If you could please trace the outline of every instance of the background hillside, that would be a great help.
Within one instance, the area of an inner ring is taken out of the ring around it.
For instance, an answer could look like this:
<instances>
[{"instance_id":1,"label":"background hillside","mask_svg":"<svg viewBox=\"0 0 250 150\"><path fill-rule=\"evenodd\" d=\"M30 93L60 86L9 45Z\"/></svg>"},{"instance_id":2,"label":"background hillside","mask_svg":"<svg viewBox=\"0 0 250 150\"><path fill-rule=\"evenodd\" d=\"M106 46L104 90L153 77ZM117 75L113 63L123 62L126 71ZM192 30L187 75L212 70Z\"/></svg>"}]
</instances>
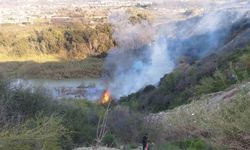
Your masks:
<instances>
[{"instance_id":1,"label":"background hillside","mask_svg":"<svg viewBox=\"0 0 250 150\"><path fill-rule=\"evenodd\" d=\"M112 33L110 25L106 24L93 27L79 24L67 25L69 26L61 25L29 25L25 26L5 25L1 26L0 39L0 70L6 76L14 78L45 78L50 79L73 78L97 78L101 76L103 59L109 49L116 45L112 39Z\"/></svg>"},{"instance_id":2,"label":"background hillside","mask_svg":"<svg viewBox=\"0 0 250 150\"><path fill-rule=\"evenodd\" d=\"M64 54L65 56L61 58L74 57L84 58L91 55L99 55L106 52L112 47L115 47L112 38L111 27L107 24L91 27L75 24L77 25L71 25L65 26L61 25L51 25L23 26L10 26L12 25L1 26L0 40L1 46L1 54L6 54L10 56L19 56L19 57L27 55L52 54Z\"/></svg>"},{"instance_id":3,"label":"background hillside","mask_svg":"<svg viewBox=\"0 0 250 150\"><path fill-rule=\"evenodd\" d=\"M134 107L143 111L151 111L155 112L175 107L188 102L190 97L198 96L209 93L223 90L239 81L248 80L249 76L249 47L248 47L250 39L249 35L250 31L250 24L249 20L242 20L236 23L230 30L230 33L226 39L219 44L220 46L213 50L213 53L201 59L197 59L198 57L189 53L188 55L183 55L178 61L178 67L172 72L164 76L157 87L150 85L138 92L123 98L122 99L121 103L129 104L129 106ZM188 45L188 43L183 46L176 48L179 49L192 49L192 46L197 48L198 46ZM195 41L200 40L196 44L202 44L202 38L203 37L194 37ZM196 54L198 53L194 52L192 53Z\"/></svg>"}]
</instances>

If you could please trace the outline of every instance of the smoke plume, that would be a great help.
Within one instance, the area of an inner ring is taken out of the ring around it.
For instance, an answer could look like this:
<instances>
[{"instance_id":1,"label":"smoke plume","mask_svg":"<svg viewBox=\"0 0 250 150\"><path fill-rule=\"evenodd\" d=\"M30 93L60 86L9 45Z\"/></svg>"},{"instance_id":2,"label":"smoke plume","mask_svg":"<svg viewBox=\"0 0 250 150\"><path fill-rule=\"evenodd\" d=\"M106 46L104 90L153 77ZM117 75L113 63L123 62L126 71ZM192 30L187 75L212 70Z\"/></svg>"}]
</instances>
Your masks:
<instances>
[{"instance_id":1,"label":"smoke plume","mask_svg":"<svg viewBox=\"0 0 250 150\"><path fill-rule=\"evenodd\" d=\"M113 12L110 17L110 23L112 24L114 32L113 37L117 45L117 47L111 50L105 60L105 68L104 79L108 81L107 85L113 96L116 98L130 94L137 91L150 84L156 85L164 75L171 72L177 64L179 58L183 56L190 56L198 59L208 55L208 54L217 52L218 48L226 41L231 28L236 22L245 17L249 17L248 13L250 6L248 2L234 2L230 1L213 7L213 9L207 9L203 14L184 20L167 23L154 26L154 24L143 21L140 23L132 24L129 19L129 15L124 11Z\"/></svg>"}]
</instances>

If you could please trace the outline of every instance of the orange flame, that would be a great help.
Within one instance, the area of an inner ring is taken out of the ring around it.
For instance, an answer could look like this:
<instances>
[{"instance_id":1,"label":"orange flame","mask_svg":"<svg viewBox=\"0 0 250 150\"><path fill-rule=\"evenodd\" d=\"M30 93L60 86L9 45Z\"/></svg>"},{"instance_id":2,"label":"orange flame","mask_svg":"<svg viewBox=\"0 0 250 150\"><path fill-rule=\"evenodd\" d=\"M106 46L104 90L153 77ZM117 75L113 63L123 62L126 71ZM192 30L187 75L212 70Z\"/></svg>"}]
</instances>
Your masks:
<instances>
[{"instance_id":1,"label":"orange flame","mask_svg":"<svg viewBox=\"0 0 250 150\"><path fill-rule=\"evenodd\" d=\"M106 104L110 102L111 100L111 93L107 90L106 89L103 93L101 100L101 104Z\"/></svg>"}]
</instances>

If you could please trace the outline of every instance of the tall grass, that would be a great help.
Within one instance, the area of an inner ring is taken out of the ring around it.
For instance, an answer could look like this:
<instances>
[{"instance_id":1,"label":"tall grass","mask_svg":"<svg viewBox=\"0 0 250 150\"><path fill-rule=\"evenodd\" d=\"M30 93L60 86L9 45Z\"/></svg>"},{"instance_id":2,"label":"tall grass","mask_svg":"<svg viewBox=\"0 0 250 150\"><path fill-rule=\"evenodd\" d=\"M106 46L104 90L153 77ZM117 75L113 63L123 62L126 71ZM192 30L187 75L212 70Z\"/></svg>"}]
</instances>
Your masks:
<instances>
[{"instance_id":1,"label":"tall grass","mask_svg":"<svg viewBox=\"0 0 250 150\"><path fill-rule=\"evenodd\" d=\"M2 128L0 131L0 149L9 150L27 150L38 149L36 150L43 149L61 149L60 141L62 136L67 137L68 133L67 129L63 126L61 117L53 116L53 115L49 117L44 117L38 116L34 118L28 120L23 124L18 124L14 126L6 128Z\"/></svg>"},{"instance_id":2,"label":"tall grass","mask_svg":"<svg viewBox=\"0 0 250 150\"><path fill-rule=\"evenodd\" d=\"M206 141L210 142L220 148L227 148L247 150L250 146L249 144L250 128L250 122L249 118L250 114L250 84L247 83L228 91L211 94L203 97L198 101L194 101L190 104L183 106L181 106L171 111L168 111L165 115L164 121L165 133L165 138L169 140L183 140L193 138L200 138Z\"/></svg>"},{"instance_id":3,"label":"tall grass","mask_svg":"<svg viewBox=\"0 0 250 150\"><path fill-rule=\"evenodd\" d=\"M14 78L36 78L55 79L76 78L99 78L101 75L104 60L100 58L88 58L81 60L64 61L64 60L60 61L42 62L43 63L31 61L25 62L4 62L0 63L0 71L6 76Z\"/></svg>"},{"instance_id":4,"label":"tall grass","mask_svg":"<svg viewBox=\"0 0 250 150\"><path fill-rule=\"evenodd\" d=\"M220 145L227 145L229 148L234 149L239 149L245 150L249 149L250 145L250 118L249 120L250 112L250 88L249 83L248 86L244 85L240 87L240 92L234 100L233 103L222 107L222 108L218 114L218 115L214 116L213 118L214 123L209 126L214 126L215 129L213 133L215 136L215 141ZM223 140L218 140L218 137Z\"/></svg>"}]
</instances>

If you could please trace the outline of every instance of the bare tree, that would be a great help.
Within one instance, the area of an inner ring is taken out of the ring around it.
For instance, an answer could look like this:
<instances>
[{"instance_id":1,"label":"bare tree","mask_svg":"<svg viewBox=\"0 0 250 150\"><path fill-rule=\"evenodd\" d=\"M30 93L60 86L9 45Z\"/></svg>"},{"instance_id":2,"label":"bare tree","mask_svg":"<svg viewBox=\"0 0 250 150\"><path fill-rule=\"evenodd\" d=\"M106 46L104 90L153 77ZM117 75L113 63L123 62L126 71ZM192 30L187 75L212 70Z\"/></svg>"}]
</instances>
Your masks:
<instances>
[{"instance_id":1,"label":"bare tree","mask_svg":"<svg viewBox=\"0 0 250 150\"><path fill-rule=\"evenodd\" d=\"M98 123L96 137L96 143L93 149L96 150L98 149L103 139L107 133L108 132L107 127L108 115L110 110L111 100L109 100L109 102L107 106L106 110L103 116L104 117L100 117Z\"/></svg>"}]
</instances>

